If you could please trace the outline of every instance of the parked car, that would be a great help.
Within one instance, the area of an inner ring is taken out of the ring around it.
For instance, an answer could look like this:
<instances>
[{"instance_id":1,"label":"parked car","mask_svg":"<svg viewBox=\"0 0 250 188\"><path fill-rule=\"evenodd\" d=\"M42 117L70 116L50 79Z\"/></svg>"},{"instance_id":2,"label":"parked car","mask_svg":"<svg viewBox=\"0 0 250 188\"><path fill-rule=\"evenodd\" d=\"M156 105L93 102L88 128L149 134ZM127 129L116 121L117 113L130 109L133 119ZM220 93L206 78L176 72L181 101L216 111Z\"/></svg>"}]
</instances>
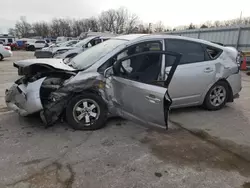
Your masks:
<instances>
[{"instance_id":1,"label":"parked car","mask_svg":"<svg viewBox=\"0 0 250 188\"><path fill-rule=\"evenodd\" d=\"M80 41L78 40L69 40L71 41L61 42L63 43L51 44L50 46L43 48L40 50L36 50L34 54L35 57L40 58L52 58L53 55L58 49L66 47L70 47L74 45Z\"/></svg>"},{"instance_id":2,"label":"parked car","mask_svg":"<svg viewBox=\"0 0 250 188\"><path fill-rule=\"evenodd\" d=\"M4 46L0 44L0 60L1 62L4 58L11 57L12 56L12 52L10 47L8 46Z\"/></svg>"},{"instance_id":3,"label":"parked car","mask_svg":"<svg viewBox=\"0 0 250 188\"><path fill-rule=\"evenodd\" d=\"M48 43L44 40L36 40L33 42L26 42L26 50L29 51L35 51L37 49L41 49L45 47L48 47Z\"/></svg>"},{"instance_id":4,"label":"parked car","mask_svg":"<svg viewBox=\"0 0 250 188\"><path fill-rule=\"evenodd\" d=\"M5 45L9 45L15 42L15 37L14 36L6 35L0 35L0 42L1 40L4 44Z\"/></svg>"},{"instance_id":5,"label":"parked car","mask_svg":"<svg viewBox=\"0 0 250 188\"><path fill-rule=\"evenodd\" d=\"M202 105L210 110L217 110L223 107L226 102L232 102L241 89L241 78L239 69L238 54L237 50L225 47L206 41L171 35L148 35L136 34L116 37L99 44L74 57L67 64L61 59L35 59L18 61L13 64L18 69L18 73L23 77L16 81L12 87L6 91L6 103L9 108L24 116L34 113L39 112L42 120L47 126L51 125L60 118L65 117L67 121L74 129L85 130L94 130L103 127L108 116L120 116L133 121L167 128L168 112L171 104L172 108L197 105Z\"/></svg>"},{"instance_id":6,"label":"parked car","mask_svg":"<svg viewBox=\"0 0 250 188\"><path fill-rule=\"evenodd\" d=\"M91 47L96 45L97 44L101 43L111 38L112 37L104 37L94 36L92 37L88 37L79 42L73 46L69 48L64 48L62 47L60 48L55 52L53 57L56 58L72 58L79 54L80 53Z\"/></svg>"},{"instance_id":7,"label":"parked car","mask_svg":"<svg viewBox=\"0 0 250 188\"><path fill-rule=\"evenodd\" d=\"M73 40L73 38L71 37L67 37L61 36L56 38L56 43L67 42L65 41Z\"/></svg>"},{"instance_id":8,"label":"parked car","mask_svg":"<svg viewBox=\"0 0 250 188\"><path fill-rule=\"evenodd\" d=\"M14 36L6 35L0 35L0 42L4 43L3 44L3 45L8 46L12 47L11 48L11 50L12 50L16 49L16 45L15 38Z\"/></svg>"}]
</instances>

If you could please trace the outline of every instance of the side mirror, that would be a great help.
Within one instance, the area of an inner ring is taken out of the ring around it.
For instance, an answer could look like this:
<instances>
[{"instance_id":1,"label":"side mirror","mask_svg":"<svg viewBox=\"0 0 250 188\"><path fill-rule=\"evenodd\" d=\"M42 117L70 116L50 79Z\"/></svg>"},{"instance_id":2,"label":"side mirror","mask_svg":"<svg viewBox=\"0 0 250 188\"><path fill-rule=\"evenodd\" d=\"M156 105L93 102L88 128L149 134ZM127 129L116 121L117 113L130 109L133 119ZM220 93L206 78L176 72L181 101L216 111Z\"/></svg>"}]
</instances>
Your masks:
<instances>
[{"instance_id":1,"label":"side mirror","mask_svg":"<svg viewBox=\"0 0 250 188\"><path fill-rule=\"evenodd\" d=\"M104 72L104 77L107 78L111 76L112 74L113 76L113 67L111 66L112 67L108 67Z\"/></svg>"}]
</instances>

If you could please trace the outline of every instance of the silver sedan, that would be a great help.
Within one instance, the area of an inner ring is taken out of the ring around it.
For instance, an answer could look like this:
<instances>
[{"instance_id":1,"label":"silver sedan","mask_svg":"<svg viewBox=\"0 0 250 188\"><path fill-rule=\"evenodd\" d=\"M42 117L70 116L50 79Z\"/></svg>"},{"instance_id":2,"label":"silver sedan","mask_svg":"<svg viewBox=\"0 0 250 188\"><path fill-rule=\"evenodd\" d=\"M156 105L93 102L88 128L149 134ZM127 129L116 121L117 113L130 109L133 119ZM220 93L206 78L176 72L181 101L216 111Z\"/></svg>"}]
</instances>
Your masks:
<instances>
[{"instance_id":1,"label":"silver sedan","mask_svg":"<svg viewBox=\"0 0 250 188\"><path fill-rule=\"evenodd\" d=\"M174 108L188 106L201 105L210 110L217 110L221 108L228 102L232 102L241 90L241 80L239 68L239 54L236 49L222 46L206 41L176 36L162 35L126 35L113 38L93 47L78 55L66 62L61 59L34 59L15 62L14 66L18 68L18 74L24 76L15 82L13 86L6 92L6 105L23 116L39 112L42 120L48 126L52 125L60 118L65 118L74 129L83 130L94 130L103 127L107 118L111 116L120 116L136 122L167 128L168 114L170 107Z\"/></svg>"}]
</instances>

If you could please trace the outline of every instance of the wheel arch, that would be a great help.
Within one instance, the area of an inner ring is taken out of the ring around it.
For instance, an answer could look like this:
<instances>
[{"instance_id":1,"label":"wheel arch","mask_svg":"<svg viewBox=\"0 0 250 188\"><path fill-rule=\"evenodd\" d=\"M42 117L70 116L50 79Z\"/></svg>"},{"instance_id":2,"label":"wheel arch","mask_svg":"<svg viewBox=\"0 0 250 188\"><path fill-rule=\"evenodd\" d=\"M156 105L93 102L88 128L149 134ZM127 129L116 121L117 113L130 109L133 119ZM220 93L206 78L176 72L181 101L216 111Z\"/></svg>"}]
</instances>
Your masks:
<instances>
[{"instance_id":1,"label":"wheel arch","mask_svg":"<svg viewBox=\"0 0 250 188\"><path fill-rule=\"evenodd\" d=\"M234 98L233 100L233 93L232 88L228 81L227 82L226 78L222 78L218 79L215 83L210 85L203 94L202 99L202 104L203 104L205 99L208 92L213 86L219 82L223 82L227 84L229 91L229 95L227 99L227 102L233 102Z\"/></svg>"},{"instance_id":2,"label":"wheel arch","mask_svg":"<svg viewBox=\"0 0 250 188\"><path fill-rule=\"evenodd\" d=\"M97 89L92 87L89 88L87 88L80 91L73 91L72 96L73 97L74 97L78 95L80 95L84 93L88 93L95 94L101 97L105 103L107 108L107 101L103 93Z\"/></svg>"}]
</instances>

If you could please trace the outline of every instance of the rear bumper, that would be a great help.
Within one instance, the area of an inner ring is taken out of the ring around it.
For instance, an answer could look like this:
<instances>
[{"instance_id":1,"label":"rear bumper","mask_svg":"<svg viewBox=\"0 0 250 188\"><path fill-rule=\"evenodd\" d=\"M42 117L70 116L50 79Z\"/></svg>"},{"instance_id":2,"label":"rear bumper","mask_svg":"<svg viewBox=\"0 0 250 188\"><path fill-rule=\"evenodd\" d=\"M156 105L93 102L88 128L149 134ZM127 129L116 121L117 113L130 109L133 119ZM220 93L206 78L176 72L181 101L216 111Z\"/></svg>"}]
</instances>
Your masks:
<instances>
[{"instance_id":1,"label":"rear bumper","mask_svg":"<svg viewBox=\"0 0 250 188\"><path fill-rule=\"evenodd\" d=\"M241 90L242 88L241 78L241 74L240 72L237 74L233 74L228 77L227 80L231 87L233 96L237 96Z\"/></svg>"},{"instance_id":2,"label":"rear bumper","mask_svg":"<svg viewBox=\"0 0 250 188\"><path fill-rule=\"evenodd\" d=\"M38 58L52 58L53 55L51 51L37 50L36 50L34 54L35 57Z\"/></svg>"},{"instance_id":3,"label":"rear bumper","mask_svg":"<svg viewBox=\"0 0 250 188\"><path fill-rule=\"evenodd\" d=\"M12 57L13 55L14 54L10 51L7 51L7 50L2 53L2 54L4 58L8 57Z\"/></svg>"}]
</instances>

